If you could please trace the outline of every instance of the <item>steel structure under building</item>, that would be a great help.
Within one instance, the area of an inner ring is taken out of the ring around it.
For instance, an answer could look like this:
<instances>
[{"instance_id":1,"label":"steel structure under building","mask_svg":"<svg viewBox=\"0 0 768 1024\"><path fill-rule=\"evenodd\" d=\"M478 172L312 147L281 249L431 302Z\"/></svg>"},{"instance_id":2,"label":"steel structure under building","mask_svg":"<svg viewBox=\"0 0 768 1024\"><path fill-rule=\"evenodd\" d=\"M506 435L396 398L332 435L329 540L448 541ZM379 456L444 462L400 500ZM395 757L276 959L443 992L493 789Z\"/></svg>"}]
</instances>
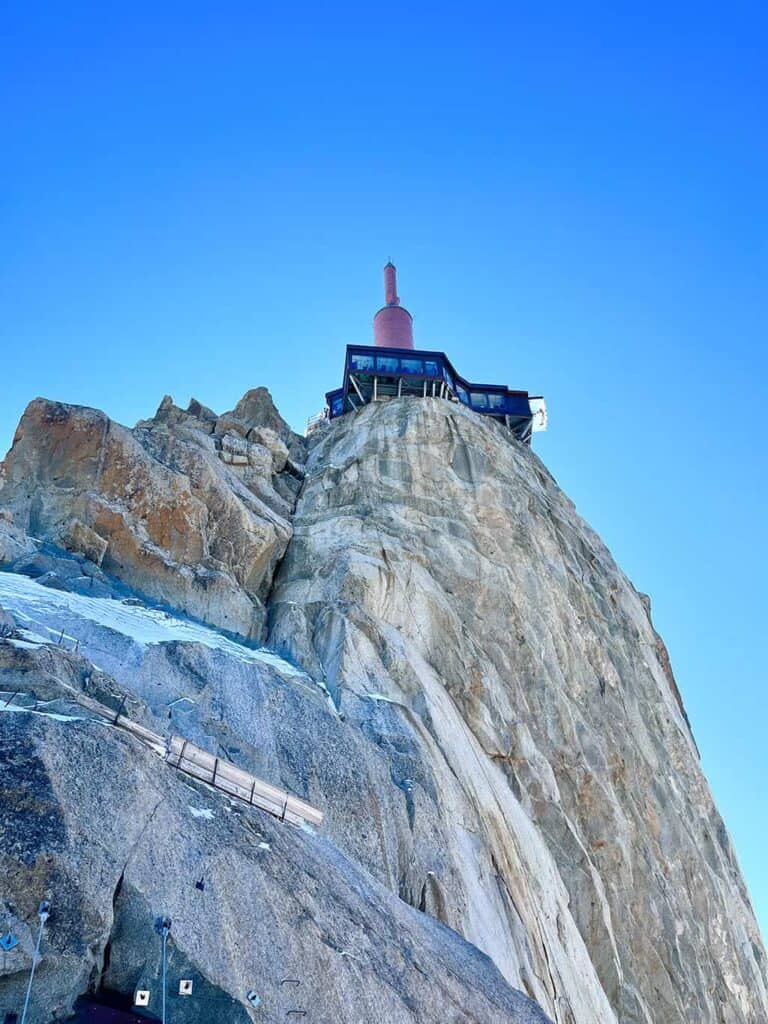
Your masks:
<instances>
[{"instance_id":1,"label":"steel structure under building","mask_svg":"<svg viewBox=\"0 0 768 1024\"><path fill-rule=\"evenodd\" d=\"M347 345L342 386L327 393L324 418L333 419L354 411L371 402L406 396L443 399L463 404L477 413L492 417L506 426L518 440L530 445L531 433L547 429L546 407L542 396L530 396L527 391L509 389L505 385L475 384L460 376L444 352L414 350L410 314L401 306L396 291L395 266L389 262L385 268L385 305L374 317L375 346ZM309 425L316 426L316 418Z\"/></svg>"}]
</instances>

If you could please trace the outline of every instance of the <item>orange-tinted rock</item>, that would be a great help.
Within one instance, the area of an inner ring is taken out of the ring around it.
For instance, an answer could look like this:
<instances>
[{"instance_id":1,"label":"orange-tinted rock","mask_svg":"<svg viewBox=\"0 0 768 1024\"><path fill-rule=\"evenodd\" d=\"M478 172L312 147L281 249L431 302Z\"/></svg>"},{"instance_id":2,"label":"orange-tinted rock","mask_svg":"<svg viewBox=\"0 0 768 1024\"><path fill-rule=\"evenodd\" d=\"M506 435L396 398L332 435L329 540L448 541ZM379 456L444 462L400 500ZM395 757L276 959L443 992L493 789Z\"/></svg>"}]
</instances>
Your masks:
<instances>
[{"instance_id":1,"label":"orange-tinted rock","mask_svg":"<svg viewBox=\"0 0 768 1024\"><path fill-rule=\"evenodd\" d=\"M15 529L83 555L146 596L246 638L260 638L264 621L263 601L291 534L289 502L274 470L285 465L285 443L277 436L278 458L274 459L265 448L242 439L238 465L221 460L221 438L211 436L211 412L195 402L186 413L165 397L154 419L140 422L133 431L114 422L98 410L38 399L28 405L0 473L0 503L10 512ZM256 426L296 441L277 413L265 388L247 394L240 416L230 413L226 417L242 423L244 435ZM258 423L259 409L264 411L264 423Z\"/></svg>"}]
</instances>

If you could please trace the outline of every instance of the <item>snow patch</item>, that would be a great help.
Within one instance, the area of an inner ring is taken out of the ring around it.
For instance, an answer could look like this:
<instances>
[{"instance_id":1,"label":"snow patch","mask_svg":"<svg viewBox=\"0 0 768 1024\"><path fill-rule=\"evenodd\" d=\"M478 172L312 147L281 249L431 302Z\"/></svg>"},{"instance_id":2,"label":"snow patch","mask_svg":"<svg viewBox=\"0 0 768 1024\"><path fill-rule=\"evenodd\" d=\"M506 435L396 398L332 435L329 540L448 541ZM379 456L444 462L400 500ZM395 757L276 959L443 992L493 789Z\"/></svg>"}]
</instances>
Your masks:
<instances>
[{"instance_id":1,"label":"snow patch","mask_svg":"<svg viewBox=\"0 0 768 1024\"><path fill-rule=\"evenodd\" d=\"M212 628L159 610L107 598L97 598L46 588L25 576L0 571L0 603L36 633L34 640L26 636L16 644L27 642L49 643L64 640L72 648L78 641L60 628L53 628L47 623L65 613L90 621L129 638L141 646L174 642L199 643L244 662L266 664L286 676L308 680L307 674L267 649L248 647L224 636Z\"/></svg>"},{"instance_id":2,"label":"snow patch","mask_svg":"<svg viewBox=\"0 0 768 1024\"><path fill-rule=\"evenodd\" d=\"M167 705L169 709L174 709L183 713L190 713L197 702L196 700L185 696L172 701Z\"/></svg>"},{"instance_id":3,"label":"snow patch","mask_svg":"<svg viewBox=\"0 0 768 1024\"><path fill-rule=\"evenodd\" d=\"M0 713L26 713L48 718L58 722L65 723L84 721L83 717L76 715L69 715L47 709L52 702L38 702L31 704L20 704L15 702L14 698L18 696L22 699L27 695L23 694L13 694L9 696L4 694L0 696Z\"/></svg>"},{"instance_id":4,"label":"snow patch","mask_svg":"<svg viewBox=\"0 0 768 1024\"><path fill-rule=\"evenodd\" d=\"M208 808L198 808L188 804L188 808L192 815L196 819L203 819L209 821L214 819L214 812Z\"/></svg>"}]
</instances>

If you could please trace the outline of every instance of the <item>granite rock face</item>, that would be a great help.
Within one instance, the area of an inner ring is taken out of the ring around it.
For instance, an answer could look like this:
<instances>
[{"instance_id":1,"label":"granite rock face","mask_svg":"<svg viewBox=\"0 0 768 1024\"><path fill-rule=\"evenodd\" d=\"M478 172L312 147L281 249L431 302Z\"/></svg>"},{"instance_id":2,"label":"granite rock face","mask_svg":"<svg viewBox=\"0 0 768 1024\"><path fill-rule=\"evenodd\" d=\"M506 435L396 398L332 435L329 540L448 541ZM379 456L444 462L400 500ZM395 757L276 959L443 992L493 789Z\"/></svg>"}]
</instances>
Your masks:
<instances>
[{"instance_id":1,"label":"granite rock face","mask_svg":"<svg viewBox=\"0 0 768 1024\"><path fill-rule=\"evenodd\" d=\"M188 632L183 623L153 615L137 606L48 591L23 577L0 576L3 598L25 630L20 638L0 642L0 691L18 703L35 693L35 711L8 710L0 699L0 927L11 929L20 942L0 963L0 1014L20 1009L36 937L35 912L41 897L53 905L33 992L31 1022L64 1020L86 991L132 996L137 989L149 990L152 1020L159 1014L162 964L157 922L166 915L173 919L167 969L169 1019L181 1024L285 1020L290 1009L305 1009L310 1020L356 1024L366 1021L547 1024L548 1018L532 1001L509 986L491 960L430 914L422 913L394 892L382 860L398 858L399 837L410 829L388 754L373 737L338 718L321 688L291 665L196 627L195 640L148 642L153 627ZM131 736L85 712L74 697L80 692L128 712L133 720L158 732L170 729L324 807L328 818L320 834L294 828L179 774ZM37 644L31 638L46 628L78 645ZM405 743L395 715L382 715L395 744ZM192 998L178 997L179 982L193 981ZM422 809L438 828L436 802ZM258 1009L246 1001L251 990L258 994ZM390 835L380 825L391 818Z\"/></svg>"},{"instance_id":2,"label":"granite rock face","mask_svg":"<svg viewBox=\"0 0 768 1024\"><path fill-rule=\"evenodd\" d=\"M433 876L444 918L492 958L512 984L529 991L556 1020L609 1020L606 1011L583 1003L591 981L578 961L584 949L616 1018L624 1023L753 1022L768 1019L764 950L729 838L708 790L663 643L650 622L647 599L638 594L529 448L509 441L500 426L449 403L403 399L371 407L333 424L314 442L288 553L279 571L270 601L270 641L325 682L341 712L356 720L360 702L375 694L394 702L427 750L450 831L443 863Z\"/></svg>"},{"instance_id":3,"label":"granite rock face","mask_svg":"<svg viewBox=\"0 0 768 1024\"><path fill-rule=\"evenodd\" d=\"M194 401L185 412L166 399L155 417L128 432L92 410L32 402L0 475L0 561L16 574L0 574L0 690L37 697L35 708L0 713L0 930L12 926L21 943L0 965L0 1011L17 1010L28 975L38 900L55 904L35 987L35 1021L62 1020L87 990L129 996L139 986L158 992L158 916L171 914L170 978L194 978L195 996L173 999L171 1020L283 1020L289 1009L308 1009L307 1020L498 1024L758 1024L768 1018L765 954L727 833L712 801L664 646L650 620L648 599L637 593L533 453L496 425L448 402L405 398L372 406L328 425L304 444L282 422L263 388L221 417ZM293 828L181 776L136 740L77 708L77 691L93 695L161 734L170 730L311 802L326 814L318 835ZM198 619L197 624L145 607L130 589ZM273 653L237 642L223 633L267 639Z\"/></svg>"},{"instance_id":4,"label":"granite rock face","mask_svg":"<svg viewBox=\"0 0 768 1024\"><path fill-rule=\"evenodd\" d=\"M232 412L219 417L193 400L186 412L164 399L155 417L130 430L115 423L100 411L37 399L26 409L5 462L0 465L0 505L11 522L0 523L0 560L8 563L24 553L11 535L12 529L74 552L150 598L239 635L259 639L264 625L264 603L274 569L284 552L291 534L290 519L301 473L293 462L288 473L288 443L301 458L302 443L281 419L265 389L249 392Z\"/></svg>"}]
</instances>

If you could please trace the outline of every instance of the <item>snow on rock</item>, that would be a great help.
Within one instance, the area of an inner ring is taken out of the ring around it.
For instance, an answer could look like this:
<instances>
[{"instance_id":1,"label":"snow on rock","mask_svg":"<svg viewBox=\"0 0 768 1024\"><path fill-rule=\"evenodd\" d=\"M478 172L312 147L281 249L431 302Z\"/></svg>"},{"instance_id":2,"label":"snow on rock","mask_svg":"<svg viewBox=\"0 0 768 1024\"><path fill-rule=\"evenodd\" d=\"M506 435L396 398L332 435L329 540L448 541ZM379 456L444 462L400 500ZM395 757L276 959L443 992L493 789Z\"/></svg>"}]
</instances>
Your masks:
<instances>
[{"instance_id":1,"label":"snow on rock","mask_svg":"<svg viewBox=\"0 0 768 1024\"><path fill-rule=\"evenodd\" d=\"M213 820L214 816L214 812L209 808L198 808L188 804L189 811L195 819L203 819L209 821Z\"/></svg>"},{"instance_id":2,"label":"snow on rock","mask_svg":"<svg viewBox=\"0 0 768 1024\"><path fill-rule=\"evenodd\" d=\"M66 640L71 647L79 640L78 624L90 623L129 639L139 646L174 642L199 643L243 662L259 662L284 675L307 679L306 674L270 650L245 646L202 624L178 617L161 610L115 600L94 598L47 588L24 576L0 571L0 604L11 611L17 619L32 628L41 639L45 635L49 641Z\"/></svg>"}]
</instances>

